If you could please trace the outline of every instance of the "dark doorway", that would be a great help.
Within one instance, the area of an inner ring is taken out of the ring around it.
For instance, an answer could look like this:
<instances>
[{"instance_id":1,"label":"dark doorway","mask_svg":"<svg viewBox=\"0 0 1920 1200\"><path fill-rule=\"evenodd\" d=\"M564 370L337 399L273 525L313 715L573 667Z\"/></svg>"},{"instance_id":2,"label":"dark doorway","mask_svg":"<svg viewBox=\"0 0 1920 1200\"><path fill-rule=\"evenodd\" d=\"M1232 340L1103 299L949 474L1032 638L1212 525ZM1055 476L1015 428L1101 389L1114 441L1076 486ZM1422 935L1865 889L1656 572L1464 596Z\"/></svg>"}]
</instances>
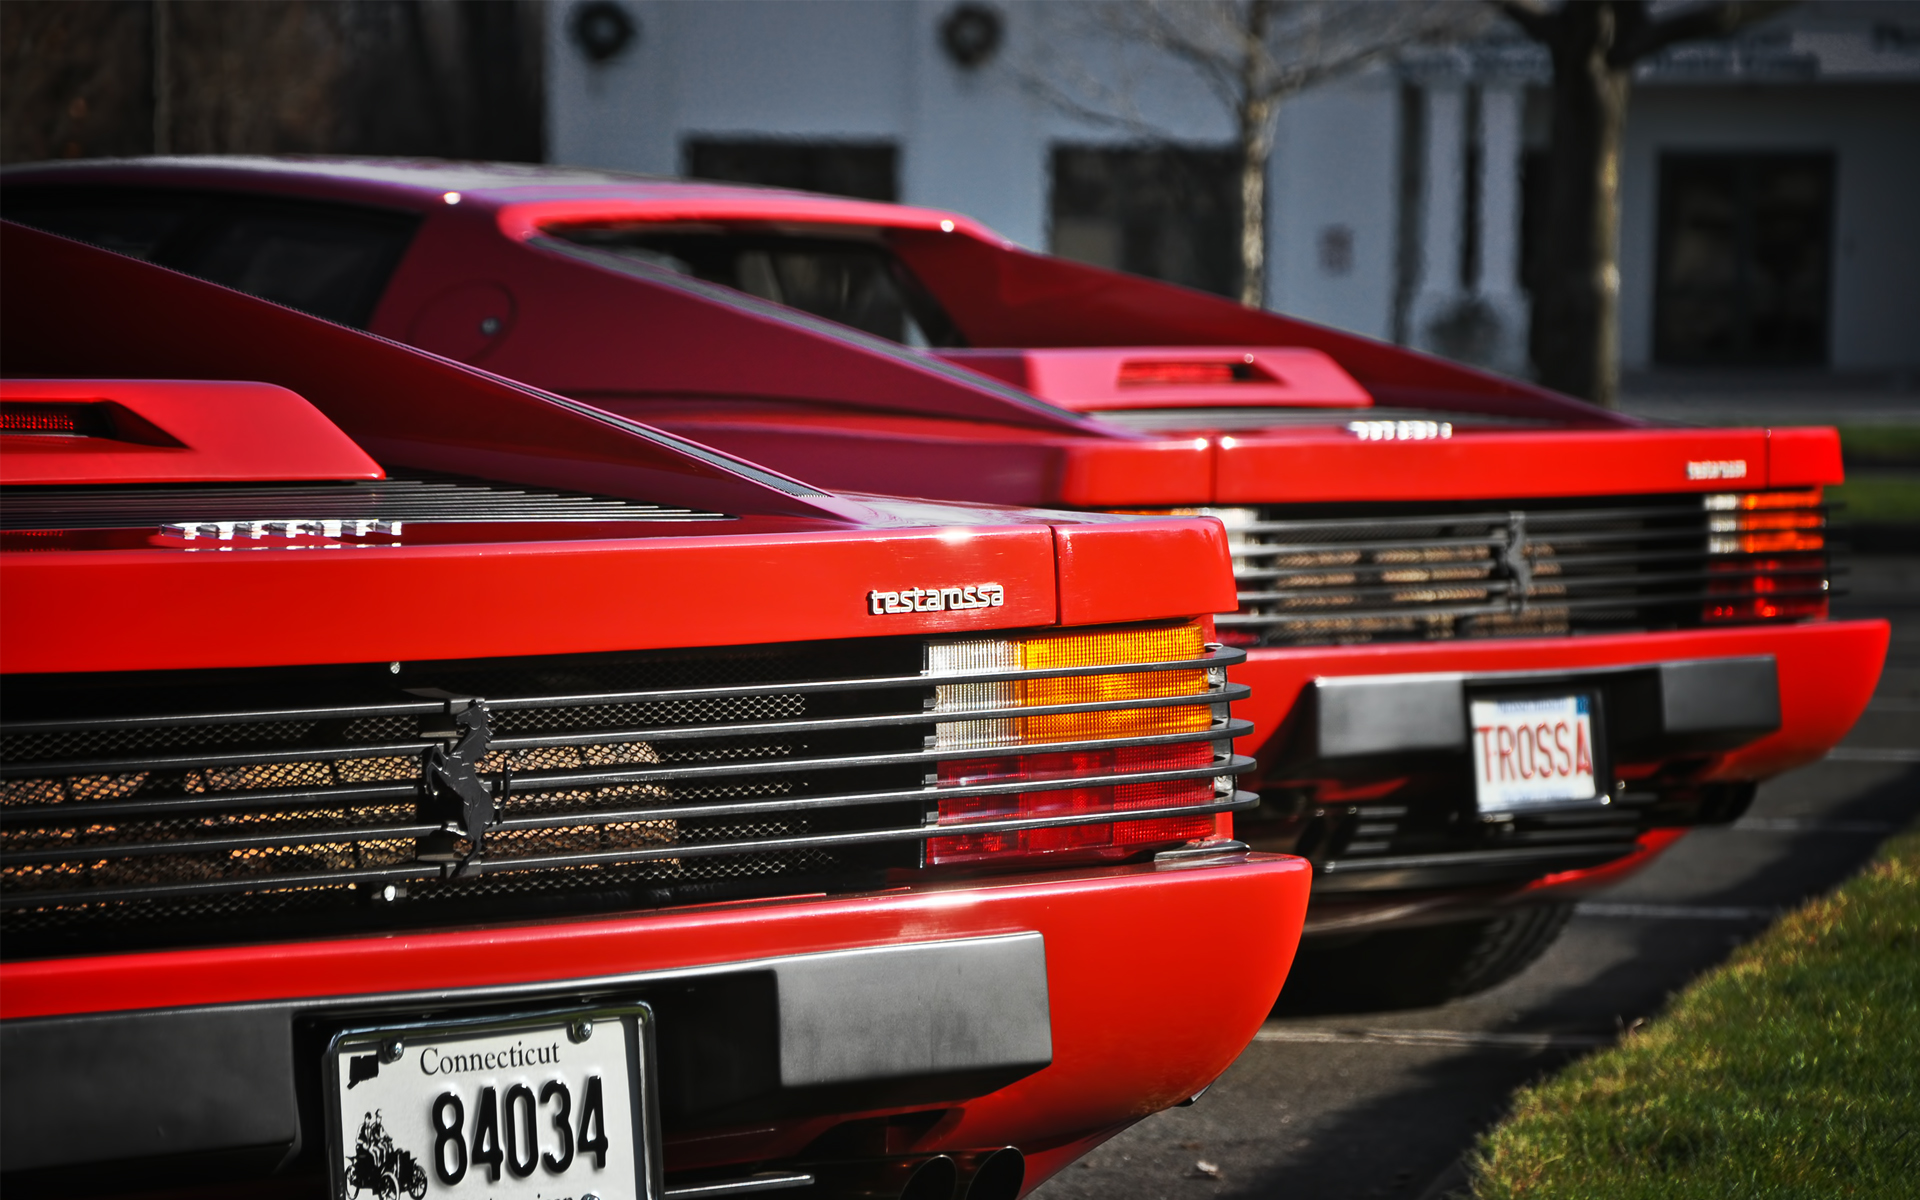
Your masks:
<instances>
[{"instance_id":1,"label":"dark doorway","mask_svg":"<svg viewBox=\"0 0 1920 1200\"><path fill-rule=\"evenodd\" d=\"M1062 257L1168 281L1227 296L1238 296L1240 283L1238 174L1240 157L1236 151L1159 145L1142 147L1055 146L1052 155L1051 250Z\"/></svg>"},{"instance_id":2,"label":"dark doorway","mask_svg":"<svg viewBox=\"0 0 1920 1200\"><path fill-rule=\"evenodd\" d=\"M1828 352L1828 304L1832 249L1833 157L1827 154L1664 154L1660 159L1654 357L1662 365L1784 366L1825 364Z\"/></svg>"},{"instance_id":3,"label":"dark doorway","mask_svg":"<svg viewBox=\"0 0 1920 1200\"><path fill-rule=\"evenodd\" d=\"M774 186L886 202L898 201L897 148L889 143L809 142L778 139L689 139L684 145L685 174L693 178Z\"/></svg>"}]
</instances>

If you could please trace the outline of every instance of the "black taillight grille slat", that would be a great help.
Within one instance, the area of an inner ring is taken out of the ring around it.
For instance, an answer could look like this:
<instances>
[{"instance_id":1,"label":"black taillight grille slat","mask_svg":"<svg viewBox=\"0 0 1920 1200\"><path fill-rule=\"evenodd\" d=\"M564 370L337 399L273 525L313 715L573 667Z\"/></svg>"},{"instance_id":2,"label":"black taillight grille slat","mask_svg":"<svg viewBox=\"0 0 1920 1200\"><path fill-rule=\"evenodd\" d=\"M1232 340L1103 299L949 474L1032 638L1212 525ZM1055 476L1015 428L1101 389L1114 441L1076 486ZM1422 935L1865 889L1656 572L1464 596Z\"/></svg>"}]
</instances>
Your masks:
<instances>
[{"instance_id":1,"label":"black taillight grille slat","mask_svg":"<svg viewBox=\"0 0 1920 1200\"><path fill-rule=\"evenodd\" d=\"M422 739L408 742L330 747L284 747L237 752L96 759L8 762L0 766L0 778L9 779L40 775L97 774L126 774L206 768L229 768L294 761L331 762L348 759L416 757L434 743Z\"/></svg>"},{"instance_id":2,"label":"black taillight grille slat","mask_svg":"<svg viewBox=\"0 0 1920 1200\"><path fill-rule=\"evenodd\" d=\"M56 863L74 858L76 849L91 858L106 859L258 849L296 850L304 847L386 840L390 841L411 840L435 832L440 826L415 822L411 824L342 824L312 831L305 835L270 832L223 835L185 836L168 840L116 843L77 838L71 846L0 854L0 868Z\"/></svg>"},{"instance_id":3,"label":"black taillight grille slat","mask_svg":"<svg viewBox=\"0 0 1920 1200\"><path fill-rule=\"evenodd\" d=\"M1693 495L1513 502L1497 512L1485 503L1400 508L1366 505L1222 510L1239 585L1239 611L1217 618L1236 645L1293 645L1693 628L1708 622L1791 619L1818 614L1831 590L1826 507L1807 491L1719 497Z\"/></svg>"},{"instance_id":4,"label":"black taillight grille slat","mask_svg":"<svg viewBox=\"0 0 1920 1200\"><path fill-rule=\"evenodd\" d=\"M417 783L406 783L315 789L256 790L100 801L68 801L53 805L16 804L0 809L0 825L15 825L48 819L49 813L57 813L60 820L70 822L218 813L266 805L289 811L300 807L410 800L419 793Z\"/></svg>"},{"instance_id":5,"label":"black taillight grille slat","mask_svg":"<svg viewBox=\"0 0 1920 1200\"><path fill-rule=\"evenodd\" d=\"M868 715L807 721L741 723L737 725L668 726L651 729L610 729L491 738L489 748L500 751L556 747L823 733L878 727L925 726L955 722L1166 708L1191 708L1242 699L1248 694L1245 685L1228 684L1215 695L1152 697L1073 704L983 707L950 711ZM436 743L427 739L410 742L323 748L284 747L234 753L89 760L15 762L0 765L0 779L72 774L107 775L306 761L321 762L418 756Z\"/></svg>"},{"instance_id":6,"label":"black taillight grille slat","mask_svg":"<svg viewBox=\"0 0 1920 1200\"><path fill-rule=\"evenodd\" d=\"M930 684L929 675L918 673L796 679L703 687L659 688L537 694L486 694L490 708L501 712L549 708L672 703L785 695L795 696L921 688ZM9 740L21 735L94 730L128 731L193 726L430 715L444 711L444 700L312 707L237 707L162 714L129 712L105 716L7 720L2 737ZM968 672L962 683L993 683L1072 678L1094 675L1123 675L1199 669L1220 665L1219 655L1193 659L1159 660L1088 666L1065 666ZM10 748L4 757L12 760L18 754ZM945 676L930 681L945 682Z\"/></svg>"},{"instance_id":7,"label":"black taillight grille slat","mask_svg":"<svg viewBox=\"0 0 1920 1200\"><path fill-rule=\"evenodd\" d=\"M1101 739L1036 743L1017 747L920 749L881 753L824 755L815 757L777 757L689 763L680 765L514 773L511 785L526 789L561 789L644 786L649 784L696 783L720 779L748 779L758 776L896 767L929 767L945 761L962 761L1011 752L1061 754L1107 749L1135 749L1248 736L1254 731L1250 722L1235 719L1213 722L1208 730ZM70 820L61 804L18 806L10 811L8 825L30 820ZM262 803L278 805L280 799L271 793L253 793ZM302 800L314 795L303 793Z\"/></svg>"},{"instance_id":8,"label":"black taillight grille slat","mask_svg":"<svg viewBox=\"0 0 1920 1200\"><path fill-rule=\"evenodd\" d=\"M1577 591L1624 587L1649 588L1711 580L1732 581L1759 577L1808 579L1816 581L1815 591L1823 590L1816 583L1826 578L1826 571L1815 568L1757 570L1661 572L1603 575L1534 575L1537 582L1524 590L1528 598L1551 605ZM1294 589L1239 593L1240 603L1275 603L1289 600L1347 597L1387 597L1417 591L1477 590L1491 596L1518 596L1522 589L1511 579L1486 580L1442 580L1324 589Z\"/></svg>"},{"instance_id":9,"label":"black taillight grille slat","mask_svg":"<svg viewBox=\"0 0 1920 1200\"><path fill-rule=\"evenodd\" d=\"M415 823L337 824L286 832L184 834L170 839L119 841L86 836L64 846L0 852L0 868L59 862L72 857L72 845L78 845L88 857L103 859L267 848L290 849L364 841L420 838L436 831L439 825ZM651 822L694 821L771 812L769 804L754 802L665 805L623 809L598 807L580 811L534 814L500 820L492 829L505 833ZM1251 766L1251 759L1235 758L1188 768L1074 776L1056 779L941 787L936 795L941 799L1052 791L1099 786L1126 786L1212 777ZM776 809L782 814L887 804L925 806L930 795L925 788L784 798ZM900 827L918 829L916 836L932 837L950 830L925 825L916 809ZM1079 816L1078 823L1112 821L1111 815Z\"/></svg>"},{"instance_id":10,"label":"black taillight grille slat","mask_svg":"<svg viewBox=\"0 0 1920 1200\"><path fill-rule=\"evenodd\" d=\"M0 731L0 902L13 955L45 945L86 949L99 937L194 941L192 914L243 922L303 912L330 922L396 919L378 896L467 897L510 915L512 898L534 890L597 904L711 886L773 887L796 872L867 881L880 866L912 866L928 838L1065 824L1117 824L1228 811L1252 801L1224 782L1252 765L1226 749L1252 727L1222 714L1247 689L1224 678L1241 651L1210 646L1199 656L1081 667L947 670L917 637L796 646L444 664L9 679ZM1127 806L1064 817L939 825L941 802L1090 788L1135 795ZM1058 683L1090 676L1124 679L1076 693ZM1033 779L998 775L1014 760L1037 763ZM444 781L457 768L479 787L460 794ZM1171 786L1166 810L1144 807Z\"/></svg>"},{"instance_id":11,"label":"black taillight grille slat","mask_svg":"<svg viewBox=\"0 0 1920 1200\"><path fill-rule=\"evenodd\" d=\"M1081 815L976 821L960 826L913 828L901 827L679 843L671 846L512 858L489 863L485 876L510 878L534 871L749 854L775 854L797 850L821 850L877 844L914 842L958 832L981 834L1125 821L1143 821L1235 811L1254 806L1258 798L1244 792L1208 804L1129 809L1123 814ZM79 909L100 905L230 892L260 892L265 894L373 883L435 880L442 874L437 867L399 866L233 877L144 886L91 888L63 893L61 902ZM1251 760L1234 759L1219 768L1241 771L1251 768ZM6 897L5 904L12 911L27 908L28 902Z\"/></svg>"}]
</instances>

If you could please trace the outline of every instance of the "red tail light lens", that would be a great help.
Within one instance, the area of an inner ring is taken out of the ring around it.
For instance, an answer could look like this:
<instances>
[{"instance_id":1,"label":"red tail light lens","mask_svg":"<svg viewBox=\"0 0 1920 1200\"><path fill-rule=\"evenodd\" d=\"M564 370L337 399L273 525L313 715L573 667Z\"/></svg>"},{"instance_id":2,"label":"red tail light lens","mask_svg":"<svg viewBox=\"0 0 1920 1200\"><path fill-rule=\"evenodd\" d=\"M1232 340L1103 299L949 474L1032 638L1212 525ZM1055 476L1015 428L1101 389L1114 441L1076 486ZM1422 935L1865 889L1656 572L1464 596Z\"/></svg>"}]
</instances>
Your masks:
<instances>
[{"instance_id":1,"label":"red tail light lens","mask_svg":"<svg viewBox=\"0 0 1920 1200\"><path fill-rule=\"evenodd\" d=\"M1119 368L1117 382L1120 387L1213 385L1240 383L1274 382L1272 377L1251 361L1217 360L1125 360Z\"/></svg>"},{"instance_id":2,"label":"red tail light lens","mask_svg":"<svg viewBox=\"0 0 1920 1200\"><path fill-rule=\"evenodd\" d=\"M110 429L101 405L88 403L62 403L19 401L0 402L0 433L63 436L107 436Z\"/></svg>"},{"instance_id":3,"label":"red tail light lens","mask_svg":"<svg viewBox=\"0 0 1920 1200\"><path fill-rule=\"evenodd\" d=\"M940 800L938 821L943 826L990 820L1060 817L1208 804L1214 797L1214 780L1209 777L1061 788ZM1209 835L1215 826L1212 814L1132 822L1085 824L933 838L928 845L928 862L933 865L1001 858L1010 854L1033 856L1071 850L1114 850L1124 854L1144 845L1182 842ZM1103 751L1002 757L940 764L939 781L944 786L1009 782L1034 782L1099 775L1127 775L1208 767L1214 759L1211 743L1165 747L1134 747Z\"/></svg>"},{"instance_id":4,"label":"red tail light lens","mask_svg":"<svg viewBox=\"0 0 1920 1200\"><path fill-rule=\"evenodd\" d=\"M1820 488L1783 491L1708 495L1703 502L1709 513L1708 599L1701 616L1706 623L1719 623L1818 618L1828 615L1829 593L1825 510L1821 507Z\"/></svg>"}]
</instances>

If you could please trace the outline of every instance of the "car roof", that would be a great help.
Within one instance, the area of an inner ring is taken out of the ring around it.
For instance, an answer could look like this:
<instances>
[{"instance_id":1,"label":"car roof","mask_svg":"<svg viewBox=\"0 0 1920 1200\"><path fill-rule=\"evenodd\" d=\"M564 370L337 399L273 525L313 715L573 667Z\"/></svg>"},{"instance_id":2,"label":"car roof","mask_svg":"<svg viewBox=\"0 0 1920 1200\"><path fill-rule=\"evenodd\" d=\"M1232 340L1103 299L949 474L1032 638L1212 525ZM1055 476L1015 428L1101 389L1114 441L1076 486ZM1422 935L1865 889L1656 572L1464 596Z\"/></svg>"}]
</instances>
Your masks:
<instances>
[{"instance_id":1,"label":"car roof","mask_svg":"<svg viewBox=\"0 0 1920 1200\"><path fill-rule=\"evenodd\" d=\"M707 217L952 230L964 226L966 232L998 243L1005 240L964 216L938 210L748 184L660 177L600 169L541 164L331 156L228 156L211 155L96 159L25 164L0 171L0 182L48 186L94 184L233 189L319 198L425 212L444 204L448 193L459 193L461 203L496 209L554 204L584 217L598 201L614 206L619 213L658 219Z\"/></svg>"}]
</instances>

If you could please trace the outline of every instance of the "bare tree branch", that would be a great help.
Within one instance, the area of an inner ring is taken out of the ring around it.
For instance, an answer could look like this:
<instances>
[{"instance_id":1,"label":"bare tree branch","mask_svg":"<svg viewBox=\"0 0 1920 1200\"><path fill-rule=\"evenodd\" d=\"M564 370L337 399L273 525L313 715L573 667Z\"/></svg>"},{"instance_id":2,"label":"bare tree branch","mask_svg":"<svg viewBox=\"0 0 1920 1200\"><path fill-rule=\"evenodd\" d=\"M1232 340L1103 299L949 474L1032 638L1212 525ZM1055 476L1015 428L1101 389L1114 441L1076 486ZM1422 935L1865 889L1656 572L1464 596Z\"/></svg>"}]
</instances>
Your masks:
<instances>
[{"instance_id":1,"label":"bare tree branch","mask_svg":"<svg viewBox=\"0 0 1920 1200\"><path fill-rule=\"evenodd\" d=\"M1608 55L1608 64L1621 68L1682 41L1725 36L1793 6L1793 0L1722 0L1716 3L1701 4L1659 19L1645 19L1630 31L1624 30Z\"/></svg>"},{"instance_id":2,"label":"bare tree branch","mask_svg":"<svg viewBox=\"0 0 1920 1200\"><path fill-rule=\"evenodd\" d=\"M1541 43L1550 40L1553 26L1552 15L1541 0L1487 0L1495 9L1514 23L1531 39Z\"/></svg>"},{"instance_id":3,"label":"bare tree branch","mask_svg":"<svg viewBox=\"0 0 1920 1200\"><path fill-rule=\"evenodd\" d=\"M1175 141L1175 134L1141 112L1135 82L1124 77L1128 69L1154 62L1182 69L1214 96L1231 120L1241 161L1240 176L1242 301L1258 306L1264 299L1266 178L1278 111L1287 97L1382 60L1414 44L1472 31L1492 10L1449 0L1066 0L1035 6L1036 24L1055 23L1065 35L1037 39L1050 52L1043 66L1022 71L1025 87L1052 107L1075 118L1159 140Z\"/></svg>"}]
</instances>

